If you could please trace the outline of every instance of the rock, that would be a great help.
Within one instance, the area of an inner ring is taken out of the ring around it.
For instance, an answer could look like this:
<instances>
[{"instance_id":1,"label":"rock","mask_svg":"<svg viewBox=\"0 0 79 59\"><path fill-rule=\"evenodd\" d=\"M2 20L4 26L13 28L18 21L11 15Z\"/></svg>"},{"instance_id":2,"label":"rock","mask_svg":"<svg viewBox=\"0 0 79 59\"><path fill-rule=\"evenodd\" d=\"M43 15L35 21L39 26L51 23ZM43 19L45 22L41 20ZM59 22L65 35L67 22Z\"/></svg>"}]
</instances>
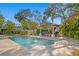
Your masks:
<instances>
[{"instance_id":1,"label":"rock","mask_svg":"<svg viewBox=\"0 0 79 59\"><path fill-rule=\"evenodd\" d=\"M31 48L34 49L42 50L46 48L46 46L36 45Z\"/></svg>"},{"instance_id":2,"label":"rock","mask_svg":"<svg viewBox=\"0 0 79 59\"><path fill-rule=\"evenodd\" d=\"M51 37L55 37L54 33L53 35L52 33Z\"/></svg>"},{"instance_id":3,"label":"rock","mask_svg":"<svg viewBox=\"0 0 79 59\"><path fill-rule=\"evenodd\" d=\"M52 55L57 56L72 56L72 50L71 50L66 47L62 48L56 49L52 51Z\"/></svg>"},{"instance_id":4,"label":"rock","mask_svg":"<svg viewBox=\"0 0 79 59\"><path fill-rule=\"evenodd\" d=\"M68 41L64 40L60 40L62 41L54 42L56 43L52 45L54 46L52 47L57 48L63 47L68 45Z\"/></svg>"},{"instance_id":5,"label":"rock","mask_svg":"<svg viewBox=\"0 0 79 59\"><path fill-rule=\"evenodd\" d=\"M64 39L64 37L59 37L59 39Z\"/></svg>"},{"instance_id":6,"label":"rock","mask_svg":"<svg viewBox=\"0 0 79 59\"><path fill-rule=\"evenodd\" d=\"M46 52L41 55L42 56L49 56L51 55L47 52Z\"/></svg>"}]
</instances>

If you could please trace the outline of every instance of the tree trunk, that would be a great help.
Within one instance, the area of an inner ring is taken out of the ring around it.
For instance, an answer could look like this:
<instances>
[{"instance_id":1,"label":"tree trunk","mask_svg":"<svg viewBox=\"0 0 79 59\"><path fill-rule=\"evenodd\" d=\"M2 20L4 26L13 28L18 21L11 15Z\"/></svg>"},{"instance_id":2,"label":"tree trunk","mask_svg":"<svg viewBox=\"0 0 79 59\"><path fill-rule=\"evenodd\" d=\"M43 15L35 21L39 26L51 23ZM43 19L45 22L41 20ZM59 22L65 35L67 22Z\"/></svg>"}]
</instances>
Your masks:
<instances>
[{"instance_id":1,"label":"tree trunk","mask_svg":"<svg viewBox=\"0 0 79 59\"><path fill-rule=\"evenodd\" d=\"M40 27L40 31L39 36L43 35L41 33L41 25L38 27Z\"/></svg>"},{"instance_id":2,"label":"tree trunk","mask_svg":"<svg viewBox=\"0 0 79 59\"><path fill-rule=\"evenodd\" d=\"M52 37L56 36L54 34L54 25L53 21L54 21L53 17L51 18L52 20L52 31L53 29L52 33Z\"/></svg>"}]
</instances>

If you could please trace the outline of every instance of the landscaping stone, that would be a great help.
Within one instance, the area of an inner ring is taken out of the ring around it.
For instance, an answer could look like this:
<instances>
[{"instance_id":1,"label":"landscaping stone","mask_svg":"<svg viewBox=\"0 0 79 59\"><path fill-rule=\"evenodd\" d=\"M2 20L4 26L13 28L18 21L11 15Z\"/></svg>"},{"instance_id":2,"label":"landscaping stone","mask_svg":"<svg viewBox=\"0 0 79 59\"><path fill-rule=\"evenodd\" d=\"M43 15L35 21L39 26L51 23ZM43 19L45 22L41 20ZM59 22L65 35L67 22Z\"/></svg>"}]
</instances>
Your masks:
<instances>
[{"instance_id":1,"label":"landscaping stone","mask_svg":"<svg viewBox=\"0 0 79 59\"><path fill-rule=\"evenodd\" d=\"M52 51L52 55L57 56L72 56L72 51L74 51L66 47L64 47L62 48L56 49Z\"/></svg>"},{"instance_id":2,"label":"landscaping stone","mask_svg":"<svg viewBox=\"0 0 79 59\"><path fill-rule=\"evenodd\" d=\"M66 46L69 44L68 41L64 40L60 40L62 41L58 41L53 44L54 49L55 48L58 48Z\"/></svg>"}]
</instances>

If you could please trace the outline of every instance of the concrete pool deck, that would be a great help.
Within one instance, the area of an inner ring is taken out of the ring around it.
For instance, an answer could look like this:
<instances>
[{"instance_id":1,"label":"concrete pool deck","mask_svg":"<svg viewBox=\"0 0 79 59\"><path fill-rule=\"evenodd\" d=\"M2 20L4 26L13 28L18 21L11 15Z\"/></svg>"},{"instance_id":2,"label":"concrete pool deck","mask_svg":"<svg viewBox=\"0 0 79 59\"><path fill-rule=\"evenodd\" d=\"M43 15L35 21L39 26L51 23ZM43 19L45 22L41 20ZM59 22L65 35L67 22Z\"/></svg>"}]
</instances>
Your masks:
<instances>
[{"instance_id":1,"label":"concrete pool deck","mask_svg":"<svg viewBox=\"0 0 79 59\"><path fill-rule=\"evenodd\" d=\"M55 38L54 41L55 39L55 44L54 44L50 46L42 46L38 45L32 46L34 45L30 46L24 47L17 44L8 38L4 39L0 39L0 56L72 56L72 52L74 49L78 49L79 47L79 41L74 40L70 39L68 41L68 37L67 39L60 40L62 39ZM44 37L43 36L43 38L44 38ZM46 37L45 36L45 38L46 38ZM51 39L52 39L52 38L51 37Z\"/></svg>"}]
</instances>

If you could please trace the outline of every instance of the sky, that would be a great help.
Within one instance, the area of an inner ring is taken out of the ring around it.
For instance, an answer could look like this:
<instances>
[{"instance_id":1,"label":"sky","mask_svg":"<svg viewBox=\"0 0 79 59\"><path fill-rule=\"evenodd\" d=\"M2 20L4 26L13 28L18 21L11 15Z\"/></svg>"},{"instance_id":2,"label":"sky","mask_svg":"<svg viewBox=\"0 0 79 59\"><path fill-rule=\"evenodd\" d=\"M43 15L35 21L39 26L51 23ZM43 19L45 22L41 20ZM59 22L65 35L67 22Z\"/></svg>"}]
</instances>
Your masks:
<instances>
[{"instance_id":1,"label":"sky","mask_svg":"<svg viewBox=\"0 0 79 59\"><path fill-rule=\"evenodd\" d=\"M2 14L5 18L6 22L8 20L10 20L16 23L17 25L18 23L18 22L14 17L14 16L19 10L23 9L27 9L28 8L32 10L37 10L41 12L42 14L48 6L48 3L0 3L0 14ZM55 20L54 23L59 24L60 24L60 19L59 18ZM48 19L49 22L52 22L50 21L52 20Z\"/></svg>"}]
</instances>

